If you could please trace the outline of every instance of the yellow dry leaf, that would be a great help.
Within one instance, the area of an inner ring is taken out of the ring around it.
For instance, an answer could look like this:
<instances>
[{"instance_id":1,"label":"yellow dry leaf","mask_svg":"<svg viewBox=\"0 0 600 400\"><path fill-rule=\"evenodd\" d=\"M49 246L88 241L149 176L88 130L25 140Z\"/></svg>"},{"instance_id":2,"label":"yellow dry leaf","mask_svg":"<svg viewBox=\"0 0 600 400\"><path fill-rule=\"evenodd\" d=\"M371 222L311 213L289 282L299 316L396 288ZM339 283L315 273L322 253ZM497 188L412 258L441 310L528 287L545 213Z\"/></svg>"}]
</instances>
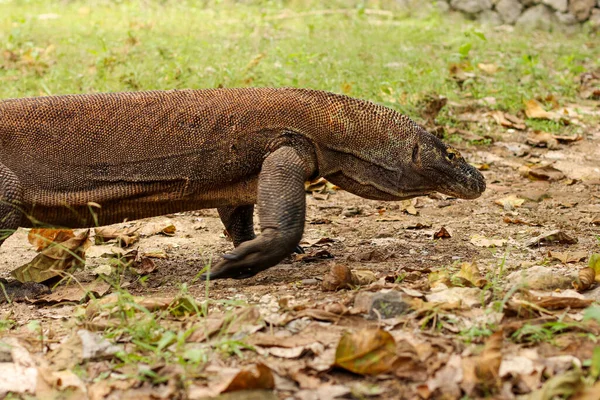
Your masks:
<instances>
[{"instance_id":1,"label":"yellow dry leaf","mask_svg":"<svg viewBox=\"0 0 600 400\"><path fill-rule=\"evenodd\" d=\"M65 271L83 266L85 261L85 250L90 246L89 237L90 230L86 230L78 235L71 238L63 242L55 244L46 248L40 253L30 262L12 271L11 275L20 282L42 282L53 277L60 275Z\"/></svg>"},{"instance_id":2,"label":"yellow dry leaf","mask_svg":"<svg viewBox=\"0 0 600 400\"><path fill-rule=\"evenodd\" d=\"M501 330L491 335L485 342L484 348L475 365L475 373L477 377L486 389L487 388L498 387L501 382L499 374L500 366L502 359L502 355L501 351L503 346L503 331Z\"/></svg>"},{"instance_id":3,"label":"yellow dry leaf","mask_svg":"<svg viewBox=\"0 0 600 400\"><path fill-rule=\"evenodd\" d=\"M525 201L526 200L520 198L513 194L506 197L499 199L495 200L495 204L499 205L506 209L508 208L510 209L520 207Z\"/></svg>"},{"instance_id":4,"label":"yellow dry leaf","mask_svg":"<svg viewBox=\"0 0 600 400\"><path fill-rule=\"evenodd\" d=\"M461 264L461 268L458 273L454 275L454 278L458 278L469 283L472 287L473 286L480 288L484 287L487 283L487 281L481 274L475 262L464 262Z\"/></svg>"},{"instance_id":5,"label":"yellow dry leaf","mask_svg":"<svg viewBox=\"0 0 600 400\"><path fill-rule=\"evenodd\" d=\"M552 112L545 111L537 100L533 99L525 101L525 113L528 118L537 119L545 119L552 120L559 119L559 117L556 113Z\"/></svg>"},{"instance_id":6,"label":"yellow dry leaf","mask_svg":"<svg viewBox=\"0 0 600 400\"><path fill-rule=\"evenodd\" d=\"M396 343L392 335L388 332L381 329L365 329L352 333L346 332L341 338L336 350L335 361L335 365L354 373L365 375L375 375L389 371L392 367L397 358L396 351Z\"/></svg>"},{"instance_id":7,"label":"yellow dry leaf","mask_svg":"<svg viewBox=\"0 0 600 400\"><path fill-rule=\"evenodd\" d=\"M60 243L74 237L74 232L70 229L52 229L38 228L34 228L29 231L28 235L28 239L29 243L35 246L38 252L49 246L50 244L55 243Z\"/></svg>"},{"instance_id":8,"label":"yellow dry leaf","mask_svg":"<svg viewBox=\"0 0 600 400\"><path fill-rule=\"evenodd\" d=\"M493 63L478 63L477 66L479 69L488 74L495 74L498 70L499 69L497 65Z\"/></svg>"}]
</instances>

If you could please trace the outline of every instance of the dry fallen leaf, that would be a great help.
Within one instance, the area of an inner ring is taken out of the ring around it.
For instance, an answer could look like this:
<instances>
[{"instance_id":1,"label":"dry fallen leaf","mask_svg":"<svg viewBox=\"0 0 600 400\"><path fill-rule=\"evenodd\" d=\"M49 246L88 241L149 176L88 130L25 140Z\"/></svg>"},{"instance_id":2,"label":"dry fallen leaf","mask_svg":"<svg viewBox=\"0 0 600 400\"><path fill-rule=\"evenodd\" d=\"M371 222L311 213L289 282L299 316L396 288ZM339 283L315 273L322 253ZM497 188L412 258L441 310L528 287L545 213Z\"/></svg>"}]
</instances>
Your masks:
<instances>
[{"instance_id":1,"label":"dry fallen leaf","mask_svg":"<svg viewBox=\"0 0 600 400\"><path fill-rule=\"evenodd\" d=\"M537 147L544 147L550 149L554 149L558 148L558 141L551 133L540 131L534 131L530 132L527 138L526 143L532 146Z\"/></svg>"},{"instance_id":2,"label":"dry fallen leaf","mask_svg":"<svg viewBox=\"0 0 600 400\"><path fill-rule=\"evenodd\" d=\"M501 330L491 335L486 341L482 352L476 362L475 369L475 374L484 388L498 388L501 382L499 374L500 366L502 361L503 331Z\"/></svg>"},{"instance_id":3,"label":"dry fallen leaf","mask_svg":"<svg viewBox=\"0 0 600 400\"><path fill-rule=\"evenodd\" d=\"M462 262L460 271L452 278L457 278L469 283L469 286L474 286L479 288L483 288L487 284L487 280L482 276L475 262Z\"/></svg>"},{"instance_id":4,"label":"dry fallen leaf","mask_svg":"<svg viewBox=\"0 0 600 400\"><path fill-rule=\"evenodd\" d=\"M583 291L588 289L595 283L600 283L600 254L591 254L588 264L588 267L583 269L579 271L578 279L572 283L574 288L579 291Z\"/></svg>"},{"instance_id":5,"label":"dry fallen leaf","mask_svg":"<svg viewBox=\"0 0 600 400\"><path fill-rule=\"evenodd\" d=\"M476 235L471 236L470 242L476 246L481 247L500 247L504 246L507 242L507 240L505 239L490 239L478 234L474 234Z\"/></svg>"},{"instance_id":6,"label":"dry fallen leaf","mask_svg":"<svg viewBox=\"0 0 600 400\"><path fill-rule=\"evenodd\" d=\"M528 175L533 178L541 180L553 181L557 181L566 177L563 172L549 165L547 166L532 168L528 170Z\"/></svg>"},{"instance_id":7,"label":"dry fallen leaf","mask_svg":"<svg viewBox=\"0 0 600 400\"><path fill-rule=\"evenodd\" d=\"M323 290L328 291L334 291L351 287L352 283L352 275L350 269L345 265L338 264L334 264L326 275L323 276L322 286Z\"/></svg>"},{"instance_id":8,"label":"dry fallen leaf","mask_svg":"<svg viewBox=\"0 0 600 400\"><path fill-rule=\"evenodd\" d=\"M506 197L499 199L495 200L494 203L501 206L506 210L511 210L515 208L520 207L525 201L525 199L520 198L513 194Z\"/></svg>"},{"instance_id":9,"label":"dry fallen leaf","mask_svg":"<svg viewBox=\"0 0 600 400\"><path fill-rule=\"evenodd\" d=\"M352 333L346 332L341 338L336 350L335 359L335 365L354 373L364 375L374 375L386 372L390 370L397 358L396 351L396 342L390 333L381 329L366 329Z\"/></svg>"},{"instance_id":10,"label":"dry fallen leaf","mask_svg":"<svg viewBox=\"0 0 600 400\"><path fill-rule=\"evenodd\" d=\"M104 227L95 228L95 244L103 244L109 240L116 239L118 246L123 247L127 247L139 240L139 233L137 233L138 227L124 228Z\"/></svg>"},{"instance_id":11,"label":"dry fallen leaf","mask_svg":"<svg viewBox=\"0 0 600 400\"><path fill-rule=\"evenodd\" d=\"M577 238L573 238L564 232L560 230L555 230L553 231L547 232L527 241L526 245L529 247L533 247L535 246L555 243L568 244L575 244L578 242Z\"/></svg>"},{"instance_id":12,"label":"dry fallen leaf","mask_svg":"<svg viewBox=\"0 0 600 400\"><path fill-rule=\"evenodd\" d=\"M477 67L484 72L491 75L496 73L499 69L497 65L493 63L479 63L478 62Z\"/></svg>"},{"instance_id":13,"label":"dry fallen leaf","mask_svg":"<svg viewBox=\"0 0 600 400\"><path fill-rule=\"evenodd\" d=\"M497 110L489 113L489 114L496 122L498 124L505 127L520 130L525 130L526 126L525 122L521 119L517 117L507 113Z\"/></svg>"},{"instance_id":14,"label":"dry fallen leaf","mask_svg":"<svg viewBox=\"0 0 600 400\"><path fill-rule=\"evenodd\" d=\"M451 235L449 231L443 226L440 229L433 234L433 238L436 239L442 239L451 238Z\"/></svg>"},{"instance_id":15,"label":"dry fallen leaf","mask_svg":"<svg viewBox=\"0 0 600 400\"><path fill-rule=\"evenodd\" d=\"M587 252L564 252L550 251L549 254L553 259L557 259L563 263L575 263L587 257Z\"/></svg>"},{"instance_id":16,"label":"dry fallen leaf","mask_svg":"<svg viewBox=\"0 0 600 400\"><path fill-rule=\"evenodd\" d=\"M38 252L42 250L47 247L54 242L55 243L60 243L74 237L74 232L70 229L54 229L32 228L28 234L28 239L29 243L35 246Z\"/></svg>"},{"instance_id":17,"label":"dry fallen leaf","mask_svg":"<svg viewBox=\"0 0 600 400\"><path fill-rule=\"evenodd\" d=\"M578 278L572 282L574 289L580 292L587 290L593 285L596 280L596 275L595 270L589 267L580 270L578 274Z\"/></svg>"},{"instance_id":18,"label":"dry fallen leaf","mask_svg":"<svg viewBox=\"0 0 600 400\"><path fill-rule=\"evenodd\" d=\"M11 275L21 282L42 282L53 277L60 275L64 272L72 268L77 268L83 266L85 262L85 250L90 246L89 235L90 231L86 230L75 236L61 243L57 243L51 246L47 247L30 262L12 271Z\"/></svg>"},{"instance_id":19,"label":"dry fallen leaf","mask_svg":"<svg viewBox=\"0 0 600 400\"><path fill-rule=\"evenodd\" d=\"M528 118L537 119L541 119L556 120L561 118L557 113L545 111L540 103L536 99L533 99L525 101L525 113Z\"/></svg>"}]
</instances>

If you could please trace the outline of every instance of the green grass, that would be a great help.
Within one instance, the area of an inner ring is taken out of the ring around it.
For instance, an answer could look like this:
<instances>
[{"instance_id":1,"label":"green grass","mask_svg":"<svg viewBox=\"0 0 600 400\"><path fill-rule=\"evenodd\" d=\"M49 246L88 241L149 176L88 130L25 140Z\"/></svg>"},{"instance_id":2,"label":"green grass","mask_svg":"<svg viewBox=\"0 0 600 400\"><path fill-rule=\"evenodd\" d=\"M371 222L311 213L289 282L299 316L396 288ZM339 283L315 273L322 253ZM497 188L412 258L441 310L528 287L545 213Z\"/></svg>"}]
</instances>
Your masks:
<instances>
[{"instance_id":1,"label":"green grass","mask_svg":"<svg viewBox=\"0 0 600 400\"><path fill-rule=\"evenodd\" d=\"M575 99L577 86L575 79L581 72L600 67L600 47L594 44L594 38L585 32L567 35L559 32L509 33L479 26L472 22L444 19L434 13L410 19L390 1L251 1L241 4L231 1L73 1L63 2L2 0L0 4L0 99L55 94L158 89L257 86L289 86L322 89L374 100L416 117L417 101L428 93L439 93L452 100L496 97L498 108L513 111L522 109L522 100L554 93L561 102ZM459 63L476 75L464 83L462 91L450 77L449 65ZM496 63L500 69L495 75L487 75L477 68L477 63ZM392 12L374 14L368 11L373 8ZM293 17L293 13L312 12L312 14ZM321 11L327 9L334 10L333 15ZM340 14L340 7L349 10Z\"/></svg>"}]
</instances>

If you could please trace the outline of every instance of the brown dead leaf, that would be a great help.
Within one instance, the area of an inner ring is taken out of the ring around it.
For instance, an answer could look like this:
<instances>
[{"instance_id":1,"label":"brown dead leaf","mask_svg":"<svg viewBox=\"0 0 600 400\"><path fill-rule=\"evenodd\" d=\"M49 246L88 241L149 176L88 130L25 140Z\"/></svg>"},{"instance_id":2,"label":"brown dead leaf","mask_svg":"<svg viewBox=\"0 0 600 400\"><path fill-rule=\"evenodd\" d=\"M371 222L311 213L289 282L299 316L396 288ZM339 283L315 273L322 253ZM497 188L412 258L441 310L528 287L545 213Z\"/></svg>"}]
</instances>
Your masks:
<instances>
[{"instance_id":1,"label":"brown dead leaf","mask_svg":"<svg viewBox=\"0 0 600 400\"><path fill-rule=\"evenodd\" d=\"M591 299L582 299L573 297L544 296L546 297L533 297L528 300L537 306L547 310L556 310L568 308L574 309L585 308L591 305L595 301Z\"/></svg>"},{"instance_id":2,"label":"brown dead leaf","mask_svg":"<svg viewBox=\"0 0 600 400\"><path fill-rule=\"evenodd\" d=\"M575 263L587 257L587 252L565 252L549 251L549 256L564 263Z\"/></svg>"},{"instance_id":3,"label":"brown dead leaf","mask_svg":"<svg viewBox=\"0 0 600 400\"><path fill-rule=\"evenodd\" d=\"M588 71L589 72L582 73L579 78L580 80L579 96L584 99L600 100L600 72Z\"/></svg>"},{"instance_id":4,"label":"brown dead leaf","mask_svg":"<svg viewBox=\"0 0 600 400\"><path fill-rule=\"evenodd\" d=\"M315 193L325 194L333 192L340 189L337 186L329 182L323 178L319 178L305 183L305 191L309 193Z\"/></svg>"},{"instance_id":5,"label":"brown dead leaf","mask_svg":"<svg viewBox=\"0 0 600 400\"><path fill-rule=\"evenodd\" d=\"M483 288L487 284L487 280L482 276L475 262L462 262L460 271L453 277L460 279L464 282L468 283L468 286L474 286L479 288Z\"/></svg>"},{"instance_id":6,"label":"brown dead leaf","mask_svg":"<svg viewBox=\"0 0 600 400\"><path fill-rule=\"evenodd\" d=\"M133 269L140 275L147 275L153 272L157 269L157 267L152 259L147 257L143 257L139 263L136 263L136 265Z\"/></svg>"},{"instance_id":7,"label":"brown dead leaf","mask_svg":"<svg viewBox=\"0 0 600 400\"><path fill-rule=\"evenodd\" d=\"M436 239L445 239L450 238L452 237L449 231L443 226L440 229L433 234L433 238Z\"/></svg>"},{"instance_id":8,"label":"brown dead leaf","mask_svg":"<svg viewBox=\"0 0 600 400\"><path fill-rule=\"evenodd\" d=\"M323 291L334 291L347 288L351 288L352 282L352 275L350 269L345 265L337 264L333 264L328 274L323 277L322 285Z\"/></svg>"},{"instance_id":9,"label":"brown dead leaf","mask_svg":"<svg viewBox=\"0 0 600 400\"><path fill-rule=\"evenodd\" d=\"M397 360L395 340L390 333L381 329L366 329L352 333L346 332L341 338L336 350L335 359L335 365L354 373L364 375L374 375L389 371Z\"/></svg>"},{"instance_id":10,"label":"brown dead leaf","mask_svg":"<svg viewBox=\"0 0 600 400\"><path fill-rule=\"evenodd\" d=\"M418 102L417 108L421 110L420 115L425 121L426 126L435 126L435 120L441 110L447 103L447 98L443 96L436 94L428 94Z\"/></svg>"},{"instance_id":11,"label":"brown dead leaf","mask_svg":"<svg viewBox=\"0 0 600 400\"><path fill-rule=\"evenodd\" d=\"M554 243L569 244L575 244L578 242L577 238L573 238L564 232L560 230L556 230L547 232L527 241L526 245L529 247L532 247L540 245L545 245Z\"/></svg>"},{"instance_id":12,"label":"brown dead leaf","mask_svg":"<svg viewBox=\"0 0 600 400\"><path fill-rule=\"evenodd\" d=\"M517 117L507 113L497 110L489 113L489 114L496 122L498 124L505 127L520 130L525 130L526 126L525 122L521 119Z\"/></svg>"},{"instance_id":13,"label":"brown dead leaf","mask_svg":"<svg viewBox=\"0 0 600 400\"><path fill-rule=\"evenodd\" d=\"M566 144L570 144L581 140L584 138L580 135L576 135L572 136L562 135L552 134L553 138L560 143Z\"/></svg>"},{"instance_id":14,"label":"brown dead leaf","mask_svg":"<svg viewBox=\"0 0 600 400\"><path fill-rule=\"evenodd\" d=\"M520 207L525 201L525 199L520 198L513 194L509 195L509 196L495 200L494 203L501 206L506 210L512 210L512 209Z\"/></svg>"},{"instance_id":15,"label":"brown dead leaf","mask_svg":"<svg viewBox=\"0 0 600 400\"><path fill-rule=\"evenodd\" d=\"M578 279L572 283L574 288L579 291L583 291L588 289L595 283L600 283L600 254L591 254L588 264L588 267L583 269L579 271Z\"/></svg>"},{"instance_id":16,"label":"brown dead leaf","mask_svg":"<svg viewBox=\"0 0 600 400\"><path fill-rule=\"evenodd\" d=\"M110 289L110 285L102 280L96 280L89 283L84 283L80 284L76 282L71 282L66 285L59 285L54 288L52 293L42 296L32 301L35 304L49 304L72 303L79 303L87 299L92 294L96 299L106 295Z\"/></svg>"},{"instance_id":17,"label":"brown dead leaf","mask_svg":"<svg viewBox=\"0 0 600 400\"><path fill-rule=\"evenodd\" d=\"M28 239L29 243L36 247L36 251L40 251L47 247L54 242L55 243L61 243L75 236L72 229L54 229L32 228L28 234Z\"/></svg>"},{"instance_id":18,"label":"brown dead leaf","mask_svg":"<svg viewBox=\"0 0 600 400\"><path fill-rule=\"evenodd\" d=\"M540 131L534 131L530 132L526 140L526 143L532 146L546 148L550 149L554 149L558 148L558 140L551 133Z\"/></svg>"},{"instance_id":19,"label":"brown dead leaf","mask_svg":"<svg viewBox=\"0 0 600 400\"><path fill-rule=\"evenodd\" d=\"M549 165L547 166L532 168L528 170L528 175L533 178L541 180L553 181L557 181L566 177L563 172L559 170L552 166Z\"/></svg>"},{"instance_id":20,"label":"brown dead leaf","mask_svg":"<svg viewBox=\"0 0 600 400\"><path fill-rule=\"evenodd\" d=\"M78 268L83 266L85 262L85 250L90 246L89 235L90 231L86 230L75 236L61 243L57 243L47 247L30 262L12 271L11 275L20 282L42 282L53 277L60 275L64 272L73 268Z\"/></svg>"},{"instance_id":21,"label":"brown dead leaf","mask_svg":"<svg viewBox=\"0 0 600 400\"><path fill-rule=\"evenodd\" d=\"M474 245L480 247L500 247L504 246L507 242L507 240L505 239L490 239L478 234L474 234L476 235L471 236L470 242Z\"/></svg>"},{"instance_id":22,"label":"brown dead leaf","mask_svg":"<svg viewBox=\"0 0 600 400\"><path fill-rule=\"evenodd\" d=\"M451 63L449 66L449 75L458 85L461 90L465 81L475 78L476 76L473 72L468 72L465 70L471 69L469 63L464 63Z\"/></svg>"},{"instance_id":23,"label":"brown dead leaf","mask_svg":"<svg viewBox=\"0 0 600 400\"><path fill-rule=\"evenodd\" d=\"M242 390L261 389L274 389L274 377L271 369L261 363L255 365L244 369L234 376L222 392L223 393Z\"/></svg>"},{"instance_id":24,"label":"brown dead leaf","mask_svg":"<svg viewBox=\"0 0 600 400\"><path fill-rule=\"evenodd\" d=\"M539 102L534 99L525 101L525 113L528 118L537 119L558 120L561 116L554 112L549 112L544 110Z\"/></svg>"},{"instance_id":25,"label":"brown dead leaf","mask_svg":"<svg viewBox=\"0 0 600 400\"><path fill-rule=\"evenodd\" d=\"M139 233L136 232L140 229L138 227L124 228L104 227L95 228L95 244L99 245L111 240L116 239L118 246L123 247L127 247L139 240Z\"/></svg>"},{"instance_id":26,"label":"brown dead leaf","mask_svg":"<svg viewBox=\"0 0 600 400\"><path fill-rule=\"evenodd\" d=\"M580 292L587 290L595 283L596 279L596 275L595 270L589 267L580 270L578 274L578 278L572 282L574 289Z\"/></svg>"},{"instance_id":27,"label":"brown dead leaf","mask_svg":"<svg viewBox=\"0 0 600 400\"><path fill-rule=\"evenodd\" d=\"M490 336L486 341L482 352L476 362L475 369L475 374L484 388L498 388L501 382L499 372L502 359L503 335L503 331L499 330Z\"/></svg>"}]
</instances>

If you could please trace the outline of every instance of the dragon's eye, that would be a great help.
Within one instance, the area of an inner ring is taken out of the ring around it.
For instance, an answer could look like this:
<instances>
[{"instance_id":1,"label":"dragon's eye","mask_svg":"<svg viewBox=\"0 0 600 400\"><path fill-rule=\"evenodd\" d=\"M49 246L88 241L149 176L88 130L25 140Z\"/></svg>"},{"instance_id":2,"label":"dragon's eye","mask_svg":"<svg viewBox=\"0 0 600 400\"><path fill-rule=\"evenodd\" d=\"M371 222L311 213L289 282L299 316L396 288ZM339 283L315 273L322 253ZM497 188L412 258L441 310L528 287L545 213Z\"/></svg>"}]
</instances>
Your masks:
<instances>
[{"instance_id":1,"label":"dragon's eye","mask_svg":"<svg viewBox=\"0 0 600 400\"><path fill-rule=\"evenodd\" d=\"M446 151L446 158L447 160L452 162L453 161L460 158L460 153L457 151L451 148L448 148Z\"/></svg>"}]
</instances>

